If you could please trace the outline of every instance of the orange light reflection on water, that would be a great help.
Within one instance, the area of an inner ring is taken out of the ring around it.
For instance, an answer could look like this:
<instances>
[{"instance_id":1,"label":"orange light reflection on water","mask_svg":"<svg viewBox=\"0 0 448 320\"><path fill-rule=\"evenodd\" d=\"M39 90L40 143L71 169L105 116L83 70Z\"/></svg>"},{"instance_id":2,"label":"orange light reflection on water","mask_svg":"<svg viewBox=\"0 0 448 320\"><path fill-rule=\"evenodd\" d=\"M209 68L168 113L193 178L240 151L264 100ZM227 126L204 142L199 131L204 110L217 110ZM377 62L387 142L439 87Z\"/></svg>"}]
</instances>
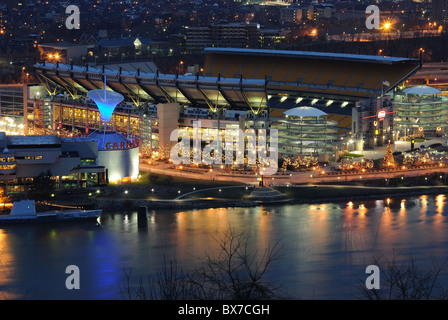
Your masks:
<instances>
[{"instance_id":1,"label":"orange light reflection on water","mask_svg":"<svg viewBox=\"0 0 448 320\"><path fill-rule=\"evenodd\" d=\"M434 231L434 236L438 237L443 235L444 231L444 225L445 227L444 221L446 217L443 215L446 197L444 194L441 194L436 196L435 201L436 209L436 213L433 218Z\"/></svg>"},{"instance_id":2,"label":"orange light reflection on water","mask_svg":"<svg viewBox=\"0 0 448 320\"><path fill-rule=\"evenodd\" d=\"M436 196L436 201L437 213L441 215L442 215L445 202L445 200L446 196L443 194L439 194L441 195Z\"/></svg>"},{"instance_id":3,"label":"orange light reflection on water","mask_svg":"<svg viewBox=\"0 0 448 320\"><path fill-rule=\"evenodd\" d=\"M423 195L419 197L420 205L421 206L420 213L423 219L428 209L428 197L427 195Z\"/></svg>"},{"instance_id":4,"label":"orange light reflection on water","mask_svg":"<svg viewBox=\"0 0 448 320\"><path fill-rule=\"evenodd\" d=\"M1 273L0 280L0 287L6 286L13 282L12 276L13 274L13 269L10 267L13 262L13 256L10 242L8 238L8 234L2 229L0 229L0 275ZM20 297L17 295L15 295L10 292L6 291L2 291L2 295L0 299L14 299Z\"/></svg>"},{"instance_id":5,"label":"orange light reflection on water","mask_svg":"<svg viewBox=\"0 0 448 320\"><path fill-rule=\"evenodd\" d=\"M265 249L274 244L271 240L272 228L272 214L275 209L261 206L254 208L239 208L241 215L229 215L227 208L219 208L199 209L179 212L175 214L176 231L176 251L177 259L181 260L185 259L195 263L199 253L206 253L212 256L219 251L219 243L225 239L225 234L229 234L231 228L237 236L243 230L245 230L243 237L247 237L250 243L254 244L259 254L263 254Z\"/></svg>"}]
</instances>

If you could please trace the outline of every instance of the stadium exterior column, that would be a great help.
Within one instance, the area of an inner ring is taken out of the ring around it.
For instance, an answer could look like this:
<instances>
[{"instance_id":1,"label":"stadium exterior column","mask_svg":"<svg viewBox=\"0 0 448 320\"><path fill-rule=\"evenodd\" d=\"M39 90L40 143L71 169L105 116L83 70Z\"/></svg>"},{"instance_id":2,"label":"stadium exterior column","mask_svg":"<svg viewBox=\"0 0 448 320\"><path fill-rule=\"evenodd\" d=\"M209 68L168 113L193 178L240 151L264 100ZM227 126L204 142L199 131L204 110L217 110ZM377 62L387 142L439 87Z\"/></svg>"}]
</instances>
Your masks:
<instances>
[{"instance_id":1,"label":"stadium exterior column","mask_svg":"<svg viewBox=\"0 0 448 320\"><path fill-rule=\"evenodd\" d=\"M172 131L178 128L179 112L179 105L176 101L175 103L166 103L157 105L157 113L159 124L159 147L165 147L170 149L173 145L177 143L176 141L171 141L170 136Z\"/></svg>"}]
</instances>

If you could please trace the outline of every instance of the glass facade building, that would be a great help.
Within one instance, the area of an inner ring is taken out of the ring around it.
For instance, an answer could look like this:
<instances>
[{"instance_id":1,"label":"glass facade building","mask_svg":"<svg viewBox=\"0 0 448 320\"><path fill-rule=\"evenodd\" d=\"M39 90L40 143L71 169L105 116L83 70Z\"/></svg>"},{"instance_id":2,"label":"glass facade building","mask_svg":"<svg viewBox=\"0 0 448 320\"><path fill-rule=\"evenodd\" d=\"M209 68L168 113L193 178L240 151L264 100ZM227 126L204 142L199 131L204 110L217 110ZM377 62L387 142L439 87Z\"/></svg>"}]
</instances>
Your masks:
<instances>
[{"instance_id":1,"label":"glass facade building","mask_svg":"<svg viewBox=\"0 0 448 320\"><path fill-rule=\"evenodd\" d=\"M448 125L448 97L442 96L438 90L434 91L431 87L420 86L419 91L415 90L406 92L401 92L395 95L393 103L396 112L395 121L395 128L399 131L400 137L405 137L417 135L422 136L426 134L443 135Z\"/></svg>"}]
</instances>

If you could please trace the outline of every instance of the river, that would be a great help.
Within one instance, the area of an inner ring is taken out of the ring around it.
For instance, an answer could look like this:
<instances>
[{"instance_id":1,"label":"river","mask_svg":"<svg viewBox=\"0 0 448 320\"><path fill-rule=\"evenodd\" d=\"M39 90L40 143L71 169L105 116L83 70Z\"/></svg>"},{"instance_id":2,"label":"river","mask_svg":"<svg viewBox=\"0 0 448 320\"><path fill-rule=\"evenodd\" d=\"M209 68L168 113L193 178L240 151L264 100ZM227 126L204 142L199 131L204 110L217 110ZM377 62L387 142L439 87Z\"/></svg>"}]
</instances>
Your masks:
<instances>
[{"instance_id":1,"label":"river","mask_svg":"<svg viewBox=\"0 0 448 320\"><path fill-rule=\"evenodd\" d=\"M120 289L125 287L125 270L132 271L131 279L137 280L155 272L161 266L163 259L174 260L187 271L202 261L206 253L213 254L218 246L214 238L218 239L231 227L249 237L248 247L251 252L262 252L268 246L279 242L281 248L278 259L272 264L266 278L285 288L292 298L309 299L356 299L361 297L358 287L367 277L365 270L372 258L384 255L390 257L395 251L404 257L412 255L421 267L429 265L432 256L443 258L448 256L448 214L447 197L442 194L416 197L314 204L300 204L277 206L264 206L249 208L224 208L181 211L167 210L149 211L147 227L138 227L137 212L104 212L99 223L85 223L50 225L23 225L0 227L0 299L22 298L35 299L123 299ZM80 288L71 290L66 289L66 268L70 265L76 265L79 269Z\"/></svg>"}]
</instances>

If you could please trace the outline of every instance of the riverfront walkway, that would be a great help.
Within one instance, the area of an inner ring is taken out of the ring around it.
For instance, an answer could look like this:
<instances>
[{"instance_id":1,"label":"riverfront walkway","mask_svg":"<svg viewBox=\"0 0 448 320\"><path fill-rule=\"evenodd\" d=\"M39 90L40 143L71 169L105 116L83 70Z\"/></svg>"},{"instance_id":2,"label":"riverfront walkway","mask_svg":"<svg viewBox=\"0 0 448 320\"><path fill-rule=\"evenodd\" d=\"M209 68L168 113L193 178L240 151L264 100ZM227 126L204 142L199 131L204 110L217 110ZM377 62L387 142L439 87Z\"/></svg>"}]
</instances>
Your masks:
<instances>
[{"instance_id":1,"label":"riverfront walkway","mask_svg":"<svg viewBox=\"0 0 448 320\"><path fill-rule=\"evenodd\" d=\"M403 169L400 167L388 169L379 169L363 172L345 172L325 170L318 172L311 171L301 172L278 172L274 175L264 176L263 180L266 187L269 186L293 184L310 184L335 183L384 179L400 178L405 179L409 177L424 177L436 174L441 174L441 179L446 182L448 171L448 165L437 165L428 165L416 168L409 168ZM221 181L243 183L250 185L259 185L256 174L248 171L240 171L226 172L218 169L211 171L199 168L190 170L176 169L174 165L160 163L154 167L154 165L140 164L140 170L144 172L151 172L160 174L200 180L203 182L210 181Z\"/></svg>"}]
</instances>

